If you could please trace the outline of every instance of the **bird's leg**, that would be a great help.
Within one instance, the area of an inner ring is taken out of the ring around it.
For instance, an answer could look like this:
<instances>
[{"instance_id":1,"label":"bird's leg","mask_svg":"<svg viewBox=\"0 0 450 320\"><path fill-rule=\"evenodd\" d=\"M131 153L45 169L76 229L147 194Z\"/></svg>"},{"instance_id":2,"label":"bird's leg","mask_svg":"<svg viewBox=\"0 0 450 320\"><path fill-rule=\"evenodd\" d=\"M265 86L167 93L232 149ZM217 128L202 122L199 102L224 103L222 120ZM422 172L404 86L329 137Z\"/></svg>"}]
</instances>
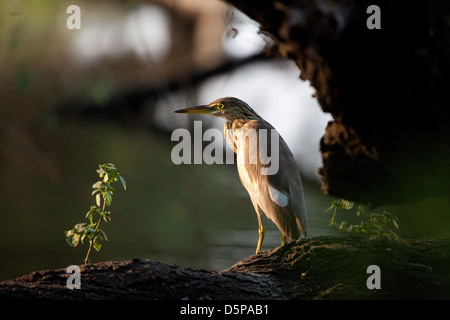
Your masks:
<instances>
[{"instance_id":1,"label":"bird's leg","mask_svg":"<svg viewBox=\"0 0 450 320\"><path fill-rule=\"evenodd\" d=\"M257 247L256 252L256 254L260 252L261 250L262 245L264 240L265 232L265 228L261 221L261 223L259 225L259 231L258 229L259 234L259 238Z\"/></svg>"},{"instance_id":2,"label":"bird's leg","mask_svg":"<svg viewBox=\"0 0 450 320\"><path fill-rule=\"evenodd\" d=\"M282 234L281 239L281 245L284 245L286 242L286 235L284 234Z\"/></svg>"},{"instance_id":3,"label":"bird's leg","mask_svg":"<svg viewBox=\"0 0 450 320\"><path fill-rule=\"evenodd\" d=\"M265 233L265 229L264 224L262 219L262 215L260 210L257 210L258 220L259 227L258 230L259 234L259 238L256 250L256 254L260 252L264 239Z\"/></svg>"}]
</instances>

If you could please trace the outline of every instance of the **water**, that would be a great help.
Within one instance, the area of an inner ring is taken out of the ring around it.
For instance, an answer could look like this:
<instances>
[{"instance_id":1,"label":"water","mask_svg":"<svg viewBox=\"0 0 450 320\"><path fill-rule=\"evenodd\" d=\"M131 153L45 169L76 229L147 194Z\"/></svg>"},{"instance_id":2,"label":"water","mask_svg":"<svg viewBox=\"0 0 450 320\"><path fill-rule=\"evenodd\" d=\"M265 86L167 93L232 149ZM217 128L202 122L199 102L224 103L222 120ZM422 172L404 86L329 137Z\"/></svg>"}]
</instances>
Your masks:
<instances>
[{"instance_id":1,"label":"water","mask_svg":"<svg viewBox=\"0 0 450 320\"><path fill-rule=\"evenodd\" d=\"M256 214L245 190L241 185L234 165L174 165L169 158L172 144L169 136L157 136L137 130L96 123L69 123L54 130L52 140L55 169L61 176L61 180L52 180L42 172L33 171L17 162L4 161L0 167L0 213L0 224L2 228L0 235L0 280L10 279L42 269L65 268L70 265L82 263L87 250L87 245L76 248L69 247L65 241L64 231L72 228L76 223L85 222L85 215L95 198L91 197L91 185L98 180L96 171L98 163L113 162L120 169L127 182L127 191L122 191L119 186L113 198L111 221L102 225L109 238L100 252L91 252L91 262L137 258L144 259L154 259L166 263L206 269L224 269L254 253L258 239L258 227ZM440 206L446 199L427 199L419 203L388 208L400 218L400 234L404 237L439 237L448 236L449 223L445 206ZM332 213L327 210L333 198L322 194L318 181L304 179L305 197L308 211L309 237L340 234L327 225ZM263 250L274 248L280 245L280 233L272 222L265 220L266 234Z\"/></svg>"},{"instance_id":2,"label":"water","mask_svg":"<svg viewBox=\"0 0 450 320\"><path fill-rule=\"evenodd\" d=\"M241 185L234 165L174 165L170 159L171 142L169 137L162 138L112 125L69 123L55 130L53 140L55 167L62 177L59 181L52 180L42 172L34 172L18 163L4 162L1 167L0 221L4 227L0 235L0 280L8 279L40 269L63 268L69 265L82 263L87 249L86 245L75 248L69 247L65 241L64 231L70 229L77 223L86 221L85 214L95 202L91 194L91 185L99 179L96 172L98 163L113 162L120 169L127 182L127 190L123 191L119 185L113 199L111 222L101 224L109 239L103 246L101 252L91 252L91 261L118 260L137 258L157 260L201 268L225 268L254 253L258 238L256 214L245 190ZM267 232L264 248L278 247L280 234L270 221L266 221ZM317 183L313 187L320 198L319 187ZM309 185L305 185L306 194L311 193ZM92 137L108 137L108 139L92 139ZM311 210L311 222L316 214ZM311 200L310 206L317 205ZM326 202L319 211L326 207Z\"/></svg>"}]
</instances>

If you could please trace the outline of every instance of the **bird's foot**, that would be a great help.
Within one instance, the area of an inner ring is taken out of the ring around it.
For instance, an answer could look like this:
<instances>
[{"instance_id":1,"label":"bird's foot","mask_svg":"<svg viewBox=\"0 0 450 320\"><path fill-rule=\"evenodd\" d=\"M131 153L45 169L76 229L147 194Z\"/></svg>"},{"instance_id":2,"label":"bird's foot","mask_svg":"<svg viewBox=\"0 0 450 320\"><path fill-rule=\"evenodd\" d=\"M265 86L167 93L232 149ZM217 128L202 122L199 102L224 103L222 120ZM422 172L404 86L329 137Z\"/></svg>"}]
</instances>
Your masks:
<instances>
[{"instance_id":1,"label":"bird's foot","mask_svg":"<svg viewBox=\"0 0 450 320\"><path fill-rule=\"evenodd\" d=\"M284 234L282 234L281 239L281 245L284 245L286 242L286 235Z\"/></svg>"}]
</instances>

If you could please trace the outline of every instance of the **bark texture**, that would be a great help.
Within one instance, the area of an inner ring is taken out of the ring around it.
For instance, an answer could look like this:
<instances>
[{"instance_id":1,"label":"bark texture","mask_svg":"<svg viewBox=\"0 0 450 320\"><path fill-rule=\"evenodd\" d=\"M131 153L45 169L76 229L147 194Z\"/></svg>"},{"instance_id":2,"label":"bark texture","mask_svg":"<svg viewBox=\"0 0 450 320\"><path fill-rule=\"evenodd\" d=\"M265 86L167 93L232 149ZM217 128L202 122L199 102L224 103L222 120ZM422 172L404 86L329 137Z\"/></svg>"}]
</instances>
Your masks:
<instances>
[{"instance_id":1,"label":"bark texture","mask_svg":"<svg viewBox=\"0 0 450 320\"><path fill-rule=\"evenodd\" d=\"M291 242L281 247L252 256L237 263L229 269L216 271L196 270L179 266L169 265L151 260L141 260L137 259L119 262L103 262L81 266L81 289L69 290L66 285L69 275L65 269L37 271L13 280L0 282L0 298L5 299L180 299L206 300L213 299L393 299L450 299L450 240L417 240L406 242L398 242L383 240L370 241L356 237L337 238L333 237L319 237L314 239ZM366 271L369 265L377 265L380 269L381 289L367 289L366 281L372 275Z\"/></svg>"},{"instance_id":2,"label":"bark texture","mask_svg":"<svg viewBox=\"0 0 450 320\"><path fill-rule=\"evenodd\" d=\"M319 171L322 177L322 188L325 193L361 202L378 205L405 202L429 196L448 196L450 178L448 169L450 156L448 116L448 89L450 85L450 2L443 0L400 1L336 0L313 0L309 1L273 0L260 1L256 7L251 1L228 1L261 24L262 31L272 34L278 43L278 51L296 62L301 71L301 78L309 81L316 90L316 95L323 111L331 113L334 119L328 126L321 142L323 166ZM373 12L367 13L369 5L378 5L381 13L381 29L368 29L366 22Z\"/></svg>"}]
</instances>

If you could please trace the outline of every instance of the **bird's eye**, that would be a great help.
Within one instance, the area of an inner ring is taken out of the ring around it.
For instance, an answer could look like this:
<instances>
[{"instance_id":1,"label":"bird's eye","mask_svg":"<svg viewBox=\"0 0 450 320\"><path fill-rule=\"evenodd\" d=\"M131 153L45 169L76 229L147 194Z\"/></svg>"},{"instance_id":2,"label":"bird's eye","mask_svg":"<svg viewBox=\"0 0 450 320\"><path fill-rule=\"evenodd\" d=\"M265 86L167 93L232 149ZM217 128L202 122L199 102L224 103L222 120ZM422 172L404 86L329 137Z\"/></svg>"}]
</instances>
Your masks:
<instances>
[{"instance_id":1,"label":"bird's eye","mask_svg":"<svg viewBox=\"0 0 450 320\"><path fill-rule=\"evenodd\" d=\"M216 107L218 109L223 109L224 107L225 106L221 103L216 103L209 106L212 107Z\"/></svg>"}]
</instances>

